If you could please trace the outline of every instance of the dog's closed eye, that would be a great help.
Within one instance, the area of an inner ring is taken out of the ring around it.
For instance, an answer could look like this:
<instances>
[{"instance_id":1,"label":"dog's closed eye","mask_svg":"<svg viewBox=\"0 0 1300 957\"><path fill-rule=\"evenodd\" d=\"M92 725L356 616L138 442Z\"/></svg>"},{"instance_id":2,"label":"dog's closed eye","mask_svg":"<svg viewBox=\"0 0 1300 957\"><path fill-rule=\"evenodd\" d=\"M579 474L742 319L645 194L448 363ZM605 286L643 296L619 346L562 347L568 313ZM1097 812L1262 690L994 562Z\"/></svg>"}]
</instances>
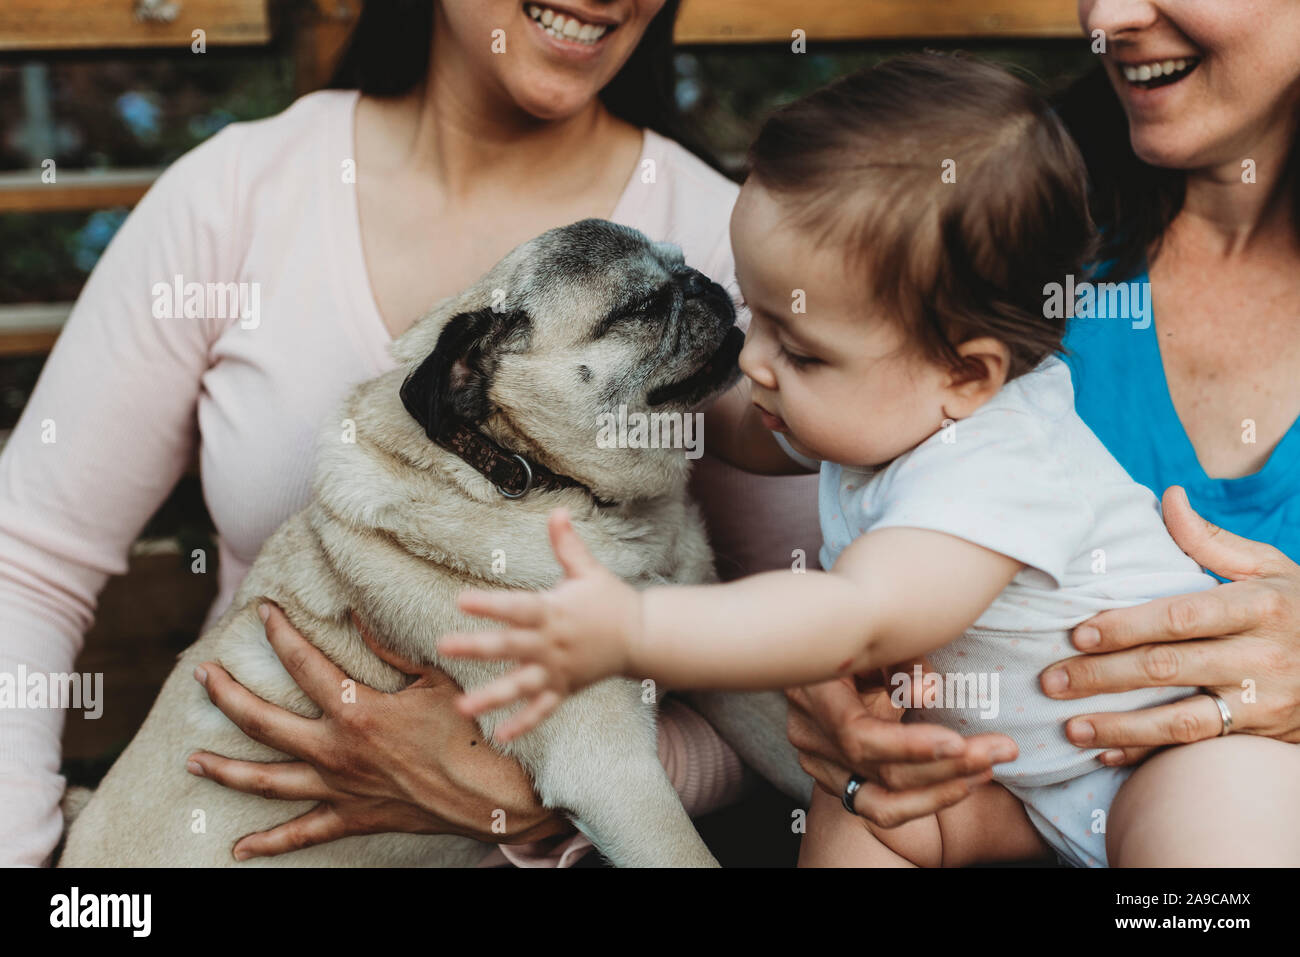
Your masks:
<instances>
[{"instance_id":1,"label":"dog's closed eye","mask_svg":"<svg viewBox=\"0 0 1300 957\"><path fill-rule=\"evenodd\" d=\"M596 327L591 337L593 341L602 338L617 324L625 322L635 322L647 317L658 317L667 318L673 303L673 286L666 284L648 295L635 300L610 312Z\"/></svg>"}]
</instances>

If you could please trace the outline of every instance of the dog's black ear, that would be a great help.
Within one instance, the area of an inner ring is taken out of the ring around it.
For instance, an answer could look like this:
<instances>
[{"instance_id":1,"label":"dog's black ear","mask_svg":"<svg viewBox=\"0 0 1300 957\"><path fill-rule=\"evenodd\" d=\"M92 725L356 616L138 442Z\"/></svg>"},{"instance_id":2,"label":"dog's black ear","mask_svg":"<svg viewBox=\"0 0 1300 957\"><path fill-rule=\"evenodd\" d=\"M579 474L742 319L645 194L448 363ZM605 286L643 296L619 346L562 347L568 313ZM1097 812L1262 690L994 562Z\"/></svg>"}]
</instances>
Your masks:
<instances>
[{"instance_id":1,"label":"dog's black ear","mask_svg":"<svg viewBox=\"0 0 1300 957\"><path fill-rule=\"evenodd\" d=\"M429 438L435 438L438 428L451 416L477 423L486 418L490 411L488 390L496 363L496 349L509 334L518 330L527 317L520 311L501 313L486 308L456 315L444 326L433 351L404 381L400 393L405 408L421 424Z\"/></svg>"}]
</instances>

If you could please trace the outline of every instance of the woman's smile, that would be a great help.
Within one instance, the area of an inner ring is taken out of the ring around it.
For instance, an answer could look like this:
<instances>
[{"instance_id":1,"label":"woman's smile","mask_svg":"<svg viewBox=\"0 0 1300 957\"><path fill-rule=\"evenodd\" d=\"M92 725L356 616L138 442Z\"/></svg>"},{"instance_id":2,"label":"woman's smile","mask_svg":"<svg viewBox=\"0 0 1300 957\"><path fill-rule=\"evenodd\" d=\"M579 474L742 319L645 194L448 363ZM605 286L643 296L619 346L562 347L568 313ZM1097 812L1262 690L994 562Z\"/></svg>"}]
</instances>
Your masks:
<instances>
[{"instance_id":1,"label":"woman's smile","mask_svg":"<svg viewBox=\"0 0 1300 957\"><path fill-rule=\"evenodd\" d=\"M1151 56L1144 54L1126 53L1114 60L1115 84L1122 98L1133 109L1144 111L1163 107L1182 91L1189 88L1187 80L1198 72L1205 58L1196 55L1170 56Z\"/></svg>"},{"instance_id":2,"label":"woman's smile","mask_svg":"<svg viewBox=\"0 0 1300 957\"><path fill-rule=\"evenodd\" d=\"M547 50L571 59L587 59L598 55L605 45L605 41L618 27L618 21L604 15L576 11L569 7L527 2L523 4L523 12L531 21L534 27L530 30Z\"/></svg>"},{"instance_id":3,"label":"woman's smile","mask_svg":"<svg viewBox=\"0 0 1300 957\"><path fill-rule=\"evenodd\" d=\"M1185 79L1201 62L1199 57L1169 57L1162 59L1155 59L1147 61L1118 62L1121 73L1128 82L1139 89L1148 90L1171 85Z\"/></svg>"}]
</instances>

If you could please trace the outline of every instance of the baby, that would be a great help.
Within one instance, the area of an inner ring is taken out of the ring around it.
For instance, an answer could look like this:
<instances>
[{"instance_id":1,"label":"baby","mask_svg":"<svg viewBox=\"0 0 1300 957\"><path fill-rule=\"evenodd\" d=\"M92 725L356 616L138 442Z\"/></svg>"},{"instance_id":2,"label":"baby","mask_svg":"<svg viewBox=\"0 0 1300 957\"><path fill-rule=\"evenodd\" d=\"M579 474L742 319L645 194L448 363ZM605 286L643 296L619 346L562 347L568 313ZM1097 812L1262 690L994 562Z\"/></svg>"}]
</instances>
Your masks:
<instances>
[{"instance_id":1,"label":"baby","mask_svg":"<svg viewBox=\"0 0 1300 957\"><path fill-rule=\"evenodd\" d=\"M1111 806L1133 769L1109 767L1068 741L1062 729L1079 705L1047 698L1037 683L1046 666L1072 655L1069 630L1100 611L1216 585L1168 536L1153 493L1131 479L1074 412L1071 377L1058 357L1064 322L1044 307L1044 286L1081 273L1093 246L1082 160L1060 122L1025 84L991 66L958 57L905 57L846 78L782 110L767 122L751 150L751 170L730 223L737 279L752 316L740 363L745 378L705 413L705 439L714 453L744 469L771 474L820 470L821 571L770 572L722 585L633 589L593 560L560 511L551 518L551 538L566 578L549 593L465 592L463 610L508 624L507 630L443 636L443 654L519 661L522 666L461 700L469 714L526 701L498 735L506 739L536 726L566 695L607 676L622 674L672 688L776 689L861 673L925 656L944 686L906 699L934 711L917 715L965 734L997 730L1015 739L1020 754L951 808L888 830L846 812L832 795L814 793L800 863L931 867L1056 855L1072 865L1238 862L1243 841L1267 842L1267 827L1236 807L1217 809L1236 828L1232 836L1146 827L1154 816L1176 814L1203 774L1258 773L1248 746L1228 769L1221 750L1144 781L1143 795L1112 817ZM1162 688L1095 697L1088 709L1099 712L1148 708L1196 693L1193 688ZM914 679L910 666L892 677L895 687Z\"/></svg>"}]
</instances>

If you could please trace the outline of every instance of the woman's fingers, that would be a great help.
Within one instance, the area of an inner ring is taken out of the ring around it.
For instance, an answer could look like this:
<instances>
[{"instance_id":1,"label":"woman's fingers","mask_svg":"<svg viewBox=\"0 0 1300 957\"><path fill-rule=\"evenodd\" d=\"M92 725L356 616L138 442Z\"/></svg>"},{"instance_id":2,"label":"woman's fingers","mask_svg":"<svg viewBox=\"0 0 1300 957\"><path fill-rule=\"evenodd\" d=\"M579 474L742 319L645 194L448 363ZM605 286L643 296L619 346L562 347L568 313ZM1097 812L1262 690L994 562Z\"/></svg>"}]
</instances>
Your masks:
<instances>
[{"instance_id":1,"label":"woman's fingers","mask_svg":"<svg viewBox=\"0 0 1300 957\"><path fill-rule=\"evenodd\" d=\"M548 530L553 550L566 576L575 578L600 566L572 526L568 509L558 508L552 511L548 520Z\"/></svg>"},{"instance_id":2,"label":"woman's fingers","mask_svg":"<svg viewBox=\"0 0 1300 957\"><path fill-rule=\"evenodd\" d=\"M553 712L563 698L556 692L548 689L543 691L520 712L512 716L494 731L494 738L500 743L506 743L534 728Z\"/></svg>"},{"instance_id":3,"label":"woman's fingers","mask_svg":"<svg viewBox=\"0 0 1300 957\"><path fill-rule=\"evenodd\" d=\"M1106 653L1154 643L1175 642L1237 634L1250 630L1263 616L1265 602L1271 601L1271 590L1268 586L1251 582L1233 582L1199 592L1155 599L1138 605L1102 612L1077 626L1073 632L1073 642L1079 650L1092 654Z\"/></svg>"},{"instance_id":4,"label":"woman's fingers","mask_svg":"<svg viewBox=\"0 0 1300 957\"><path fill-rule=\"evenodd\" d=\"M1052 665L1040 675L1040 686L1049 697L1062 700L1071 700L1103 693L1118 693L1139 688L1222 685L1238 683L1245 672L1246 661L1231 655L1241 656L1244 647L1226 648L1217 640L1198 640L1176 643L1158 643L1101 655L1079 655ZM1251 640L1237 637L1236 642Z\"/></svg>"},{"instance_id":5,"label":"woman's fingers","mask_svg":"<svg viewBox=\"0 0 1300 957\"><path fill-rule=\"evenodd\" d=\"M259 608L259 616L265 611L264 622L268 641L288 673L313 702L327 713L332 713L341 700L342 690L349 677L295 629L281 610L273 603L266 601Z\"/></svg>"},{"instance_id":6,"label":"woman's fingers","mask_svg":"<svg viewBox=\"0 0 1300 957\"><path fill-rule=\"evenodd\" d=\"M846 726L839 726L834 738L814 719L792 707L787 718L787 737L797 750L856 769L863 774L881 761L909 763L934 761L942 746L949 743L948 734L956 734L940 727L924 724L905 725L864 715L851 718ZM959 735L955 752L967 759L967 747Z\"/></svg>"},{"instance_id":7,"label":"woman's fingers","mask_svg":"<svg viewBox=\"0 0 1300 957\"><path fill-rule=\"evenodd\" d=\"M458 607L467 614L483 617L526 628L535 628L543 623L544 605L540 595L534 592L474 589L465 589L458 597Z\"/></svg>"},{"instance_id":8,"label":"woman's fingers","mask_svg":"<svg viewBox=\"0 0 1300 957\"><path fill-rule=\"evenodd\" d=\"M852 685L852 678L830 680L819 685L787 689L786 694L790 706L787 719L787 737L796 749L846 766L861 768L868 759L862 754L863 748L857 741L864 737L879 743L880 739L876 734L885 724L896 725L895 721L874 717L865 701L878 705L872 694L860 695ZM917 735L908 740L912 748L924 747Z\"/></svg>"},{"instance_id":9,"label":"woman's fingers","mask_svg":"<svg viewBox=\"0 0 1300 957\"><path fill-rule=\"evenodd\" d=\"M1278 548L1233 534L1203 519L1191 506L1184 489L1179 486L1170 486L1162 496L1162 514L1169 532L1181 549L1199 564L1222 577L1234 580L1280 574L1288 566L1295 566Z\"/></svg>"},{"instance_id":10,"label":"woman's fingers","mask_svg":"<svg viewBox=\"0 0 1300 957\"><path fill-rule=\"evenodd\" d=\"M805 713L826 731L836 749L851 768L861 769L872 763L887 761L916 762L964 754L966 746L962 736L949 729L927 723L903 724L899 722L887 693L882 690L860 696L851 683L837 679L806 688L803 695L790 699L797 708L806 701ZM798 749L800 744L792 738L792 743Z\"/></svg>"},{"instance_id":11,"label":"woman's fingers","mask_svg":"<svg viewBox=\"0 0 1300 957\"><path fill-rule=\"evenodd\" d=\"M1066 723L1066 735L1076 747L1095 748L1154 747L1188 743L1218 736L1223 731L1223 721L1217 705L1207 694L1196 694L1173 703L1136 711L1092 714L1076 717ZM1239 707L1233 711L1234 730L1241 730L1240 721L1243 709Z\"/></svg>"},{"instance_id":12,"label":"woman's fingers","mask_svg":"<svg viewBox=\"0 0 1300 957\"><path fill-rule=\"evenodd\" d=\"M927 817L970 796L971 789L992 779L993 771L986 771L970 778L961 778L914 791L891 791L865 780L854 797L853 808L859 815L882 827L897 827L914 819Z\"/></svg>"},{"instance_id":13,"label":"woman's fingers","mask_svg":"<svg viewBox=\"0 0 1300 957\"><path fill-rule=\"evenodd\" d=\"M549 682L549 672L541 665L529 665L515 670L475 690L468 692L457 699L457 707L464 715L475 716L491 711L525 698L531 698L544 690Z\"/></svg>"},{"instance_id":14,"label":"woman's fingers","mask_svg":"<svg viewBox=\"0 0 1300 957\"><path fill-rule=\"evenodd\" d=\"M1098 757L1103 764L1111 767L1134 766L1141 763L1147 756L1160 749L1153 747L1129 747L1109 749Z\"/></svg>"},{"instance_id":15,"label":"woman's fingers","mask_svg":"<svg viewBox=\"0 0 1300 957\"><path fill-rule=\"evenodd\" d=\"M912 819L929 815L958 802L969 795L971 788L991 779L991 770L972 775L948 780L930 786L900 791L885 788L868 779L862 783L855 797L854 806L856 813L883 827L894 827ZM824 791L838 799L842 797L850 775L841 766L800 753L800 765Z\"/></svg>"},{"instance_id":16,"label":"woman's fingers","mask_svg":"<svg viewBox=\"0 0 1300 957\"><path fill-rule=\"evenodd\" d=\"M203 684L212 703L248 736L279 751L305 759L320 748L317 721L305 718L268 702L249 691L231 677L221 666L214 662L205 662L195 671L195 678Z\"/></svg>"},{"instance_id":17,"label":"woman's fingers","mask_svg":"<svg viewBox=\"0 0 1300 957\"><path fill-rule=\"evenodd\" d=\"M969 777L953 780L924 789L903 791L892 791L866 780L855 795L854 808L856 813L883 828L895 827L914 819L931 815L966 798L973 788L991 779L991 771Z\"/></svg>"},{"instance_id":18,"label":"woman's fingers","mask_svg":"<svg viewBox=\"0 0 1300 957\"><path fill-rule=\"evenodd\" d=\"M876 765L874 774L868 776L890 790L899 791L929 788L949 781L981 775L991 770L994 765L1016 760L1018 749L1013 740L1004 734L988 733L966 739L967 750L959 757L917 762L887 762Z\"/></svg>"},{"instance_id":19,"label":"woman's fingers","mask_svg":"<svg viewBox=\"0 0 1300 957\"><path fill-rule=\"evenodd\" d=\"M320 804L307 813L267 831L246 836L237 842L232 849L233 856L239 861L258 856L273 856L336 840L350 833L345 822L338 816L330 805Z\"/></svg>"},{"instance_id":20,"label":"woman's fingers","mask_svg":"<svg viewBox=\"0 0 1300 957\"><path fill-rule=\"evenodd\" d=\"M238 760L203 751L191 755L187 762L187 769L235 790L277 800L322 800L332 792L311 765L304 762L289 762L269 763Z\"/></svg>"},{"instance_id":21,"label":"woman's fingers","mask_svg":"<svg viewBox=\"0 0 1300 957\"><path fill-rule=\"evenodd\" d=\"M883 827L893 827L952 805L968 796L972 788L991 779L994 764L1014 760L1019 752L1013 740L1006 735L991 733L964 738L949 729L927 724L901 724L900 712L883 687L860 692L856 681L836 679L819 685L786 691L790 703L787 735L799 752L800 765L827 793L840 797L852 771L864 779L855 803L856 812ZM926 671L926 662L916 662Z\"/></svg>"}]
</instances>

